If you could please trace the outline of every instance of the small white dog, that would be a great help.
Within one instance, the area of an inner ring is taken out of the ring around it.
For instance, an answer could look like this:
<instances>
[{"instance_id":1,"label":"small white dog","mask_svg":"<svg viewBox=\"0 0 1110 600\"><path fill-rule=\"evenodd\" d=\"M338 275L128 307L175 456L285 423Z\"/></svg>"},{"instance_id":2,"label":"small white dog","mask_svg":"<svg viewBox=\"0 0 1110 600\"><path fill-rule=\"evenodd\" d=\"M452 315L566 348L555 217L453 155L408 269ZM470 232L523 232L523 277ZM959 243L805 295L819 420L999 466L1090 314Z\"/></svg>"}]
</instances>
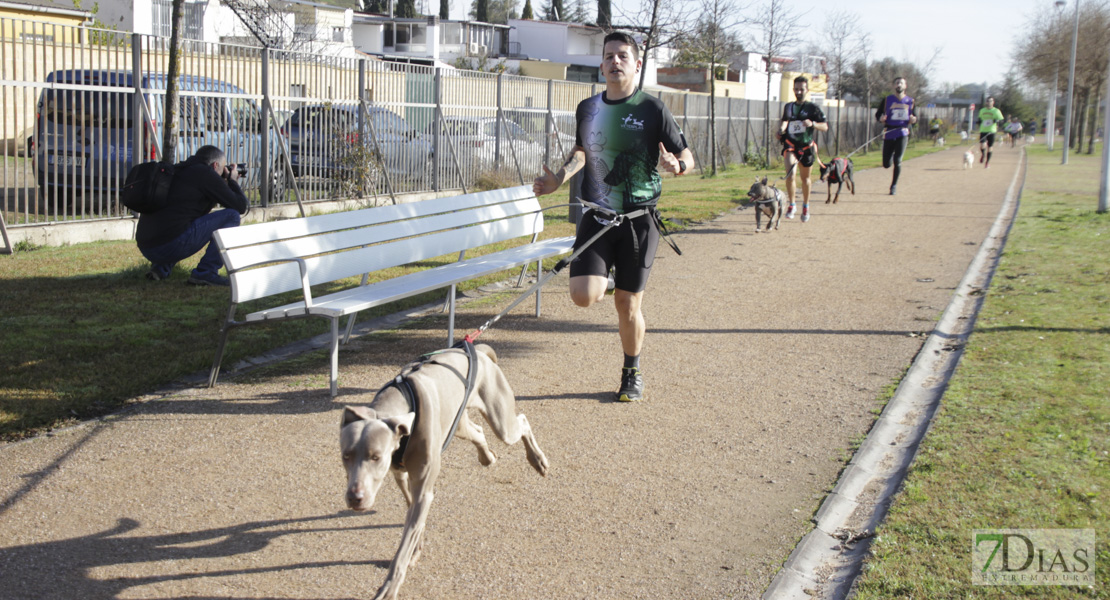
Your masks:
<instances>
[{"instance_id":1,"label":"small white dog","mask_svg":"<svg viewBox=\"0 0 1110 600\"><path fill-rule=\"evenodd\" d=\"M974 163L974 154L969 150L964 152L963 159L963 168L968 169L972 168Z\"/></svg>"},{"instance_id":2,"label":"small white dog","mask_svg":"<svg viewBox=\"0 0 1110 600\"><path fill-rule=\"evenodd\" d=\"M937 140L937 145L942 146L942 148L945 144L945 138L943 137L938 137Z\"/></svg>"}]
</instances>

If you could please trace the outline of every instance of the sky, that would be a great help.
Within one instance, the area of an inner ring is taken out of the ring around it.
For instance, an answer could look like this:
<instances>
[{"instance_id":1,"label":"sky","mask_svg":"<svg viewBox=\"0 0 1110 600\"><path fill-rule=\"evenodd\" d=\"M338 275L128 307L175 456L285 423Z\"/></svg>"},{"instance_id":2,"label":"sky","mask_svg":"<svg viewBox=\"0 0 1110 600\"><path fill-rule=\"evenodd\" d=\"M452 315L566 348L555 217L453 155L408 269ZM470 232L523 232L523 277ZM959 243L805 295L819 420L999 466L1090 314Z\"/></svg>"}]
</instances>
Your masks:
<instances>
[{"instance_id":1,"label":"sky","mask_svg":"<svg viewBox=\"0 0 1110 600\"><path fill-rule=\"evenodd\" d=\"M1014 44L1040 7L1053 7L1053 0L932 0L928 2L901 2L897 0L787 0L788 11L803 15L802 20L813 33L814 41L822 41L822 16L839 9L857 13L862 29L870 33L873 43L871 57L880 59L888 56L900 61L911 61L921 67L932 57L936 48L942 49L931 75L932 83L1001 83L1010 65ZM612 0L615 21L621 23L620 9L638 6L642 0ZM759 6L767 0L734 0L740 5ZM458 11L463 3L469 8L471 0L452 0L453 9ZM1071 16L1075 0L1069 0L1064 12ZM693 9L700 5L699 0L684 0ZM545 0L533 0L534 10L545 4ZM596 11L596 0L586 1ZM567 6L575 0L563 0ZM525 2L521 0L517 8L522 8Z\"/></svg>"},{"instance_id":2,"label":"sky","mask_svg":"<svg viewBox=\"0 0 1110 600\"><path fill-rule=\"evenodd\" d=\"M818 38L822 37L822 17L838 9L858 14L861 29L869 33L873 41L871 56L875 59L890 57L900 61L909 61L921 67L932 58L937 47L942 50L929 77L933 83L1001 83L1012 64L1012 55L1016 42L1042 7L1053 8L1053 0L938 0L916 3L886 0L787 0L787 8L795 14L804 14L801 21L808 24ZM1071 16L1075 0L1070 0L1064 10ZM762 0L750 0L758 5Z\"/></svg>"}]
</instances>

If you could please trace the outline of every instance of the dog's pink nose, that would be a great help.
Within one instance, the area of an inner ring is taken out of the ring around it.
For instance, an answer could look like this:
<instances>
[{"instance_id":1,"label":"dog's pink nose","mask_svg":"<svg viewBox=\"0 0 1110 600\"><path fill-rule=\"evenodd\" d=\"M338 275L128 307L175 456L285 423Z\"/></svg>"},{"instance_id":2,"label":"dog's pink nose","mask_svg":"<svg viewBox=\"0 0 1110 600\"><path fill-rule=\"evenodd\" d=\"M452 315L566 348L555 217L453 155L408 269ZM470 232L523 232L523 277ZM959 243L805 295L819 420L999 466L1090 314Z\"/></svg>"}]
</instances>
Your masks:
<instances>
[{"instance_id":1,"label":"dog's pink nose","mask_svg":"<svg viewBox=\"0 0 1110 600\"><path fill-rule=\"evenodd\" d=\"M360 485L355 487L349 488L347 492L347 500L349 504L361 503L364 498L364 493Z\"/></svg>"}]
</instances>

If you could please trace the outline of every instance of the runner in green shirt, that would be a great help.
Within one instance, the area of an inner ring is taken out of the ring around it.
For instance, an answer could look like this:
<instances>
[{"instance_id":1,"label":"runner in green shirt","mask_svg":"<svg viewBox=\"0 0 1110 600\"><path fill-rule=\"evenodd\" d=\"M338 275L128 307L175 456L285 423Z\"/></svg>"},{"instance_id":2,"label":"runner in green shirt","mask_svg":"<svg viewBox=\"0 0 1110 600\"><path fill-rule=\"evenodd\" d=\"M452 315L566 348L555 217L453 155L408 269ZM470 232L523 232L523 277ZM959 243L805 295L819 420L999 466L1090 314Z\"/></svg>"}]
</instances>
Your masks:
<instances>
[{"instance_id":1,"label":"runner in green shirt","mask_svg":"<svg viewBox=\"0 0 1110 600\"><path fill-rule=\"evenodd\" d=\"M980 162L984 164L985 168L989 168L989 164L995 139L995 135L998 130L998 123L1004 121L1004 116L1000 110L994 107L994 98L989 96L986 100L986 105L979 110L978 117L980 128L980 147L981 153Z\"/></svg>"}]
</instances>

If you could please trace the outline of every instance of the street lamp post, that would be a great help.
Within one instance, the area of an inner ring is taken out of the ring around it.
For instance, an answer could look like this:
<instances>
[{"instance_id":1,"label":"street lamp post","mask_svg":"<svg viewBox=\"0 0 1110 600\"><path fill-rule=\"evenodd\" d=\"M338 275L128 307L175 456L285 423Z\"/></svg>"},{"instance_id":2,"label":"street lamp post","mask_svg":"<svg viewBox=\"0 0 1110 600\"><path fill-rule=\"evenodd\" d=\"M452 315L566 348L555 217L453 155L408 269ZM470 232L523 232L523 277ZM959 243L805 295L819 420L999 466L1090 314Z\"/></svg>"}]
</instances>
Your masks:
<instances>
[{"instance_id":1,"label":"street lamp post","mask_svg":"<svg viewBox=\"0 0 1110 600\"><path fill-rule=\"evenodd\" d=\"M1057 98L1059 94L1058 84L1059 86L1059 61L1057 60L1055 65L1054 80L1050 95L1048 108L1045 121L1045 132L1047 147L1049 151L1054 151L1055 129L1055 120L1057 112ZM1054 7L1055 9L1053 30L1058 22L1059 11L1066 5L1066 0L1055 0Z\"/></svg>"},{"instance_id":2,"label":"street lamp post","mask_svg":"<svg viewBox=\"0 0 1110 600\"><path fill-rule=\"evenodd\" d=\"M1064 138L1062 146L1062 165L1067 165L1070 142L1070 137L1074 106L1074 89L1075 69L1079 20L1079 0L1075 0L1075 11L1070 62L1069 69L1069 81L1068 88L1064 130Z\"/></svg>"}]
</instances>

